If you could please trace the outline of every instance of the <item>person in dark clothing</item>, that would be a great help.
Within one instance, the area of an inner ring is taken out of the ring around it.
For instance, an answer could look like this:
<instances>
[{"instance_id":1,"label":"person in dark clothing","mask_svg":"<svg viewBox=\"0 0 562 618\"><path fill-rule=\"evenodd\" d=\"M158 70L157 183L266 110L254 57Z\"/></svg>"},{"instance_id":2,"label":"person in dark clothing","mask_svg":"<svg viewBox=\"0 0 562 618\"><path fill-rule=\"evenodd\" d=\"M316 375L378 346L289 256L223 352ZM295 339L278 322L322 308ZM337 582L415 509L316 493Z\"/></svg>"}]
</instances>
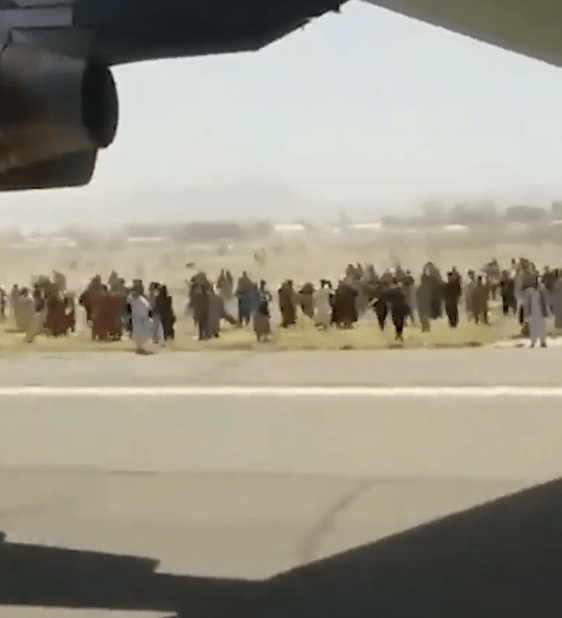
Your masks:
<instances>
[{"instance_id":1,"label":"person in dark clothing","mask_svg":"<svg viewBox=\"0 0 562 618\"><path fill-rule=\"evenodd\" d=\"M515 295L515 281L509 274L507 270L503 270L500 282L500 287L502 302L502 307L503 315L507 316L511 310L515 314L517 310L517 303Z\"/></svg>"},{"instance_id":2,"label":"person in dark clothing","mask_svg":"<svg viewBox=\"0 0 562 618\"><path fill-rule=\"evenodd\" d=\"M381 332L384 331L388 314L388 293L389 289L387 285L380 285L377 291L375 296L375 300L373 306Z\"/></svg>"},{"instance_id":3,"label":"person in dark clothing","mask_svg":"<svg viewBox=\"0 0 562 618\"><path fill-rule=\"evenodd\" d=\"M252 314L255 308L254 303L256 297L254 284L245 270L242 275L238 280L238 284L236 292L236 296L238 300L239 324L248 326L250 322Z\"/></svg>"},{"instance_id":4,"label":"person in dark clothing","mask_svg":"<svg viewBox=\"0 0 562 618\"><path fill-rule=\"evenodd\" d=\"M7 302L7 298L8 300L7 292L3 289L5 288L0 287L0 319L3 320L6 318Z\"/></svg>"},{"instance_id":5,"label":"person in dark clothing","mask_svg":"<svg viewBox=\"0 0 562 618\"><path fill-rule=\"evenodd\" d=\"M292 280L286 280L281 286L278 291L279 306L280 308L282 319L282 328L287 328L290 326L295 325L297 321L295 297L295 292Z\"/></svg>"},{"instance_id":6,"label":"person in dark clothing","mask_svg":"<svg viewBox=\"0 0 562 618\"><path fill-rule=\"evenodd\" d=\"M133 335L132 316L132 307L129 298L133 287L127 288L124 284L124 301L123 312L124 330L127 334L127 336L131 339Z\"/></svg>"},{"instance_id":7,"label":"person in dark clothing","mask_svg":"<svg viewBox=\"0 0 562 618\"><path fill-rule=\"evenodd\" d=\"M416 324L415 323L414 309L415 301L412 296L415 294L415 280L411 274L411 270L406 270L403 279L401 283L403 294L409 309L409 313L408 316L412 325Z\"/></svg>"},{"instance_id":8,"label":"person in dark clothing","mask_svg":"<svg viewBox=\"0 0 562 618\"><path fill-rule=\"evenodd\" d=\"M39 286L35 286L33 293L33 297L35 305L35 312L38 313L42 312L46 306L46 302L45 297L43 291Z\"/></svg>"},{"instance_id":9,"label":"person in dark clothing","mask_svg":"<svg viewBox=\"0 0 562 618\"><path fill-rule=\"evenodd\" d=\"M519 306L518 319L519 325L521 326L523 335L526 336L526 325L524 313L524 308L522 304L521 304L520 308Z\"/></svg>"},{"instance_id":10,"label":"person in dark clothing","mask_svg":"<svg viewBox=\"0 0 562 618\"><path fill-rule=\"evenodd\" d=\"M397 284L401 286L403 283L406 276L406 274L402 268L401 265L397 264L395 268L395 278L397 282Z\"/></svg>"},{"instance_id":11,"label":"person in dark clothing","mask_svg":"<svg viewBox=\"0 0 562 618\"><path fill-rule=\"evenodd\" d=\"M545 266L544 272L541 279L544 286L548 291L552 290L553 285L557 278L557 275L555 271L551 270L549 266Z\"/></svg>"},{"instance_id":12,"label":"person in dark clothing","mask_svg":"<svg viewBox=\"0 0 562 618\"><path fill-rule=\"evenodd\" d=\"M424 266L423 273L429 276L428 282L430 289L430 319L435 320L441 318L443 305L443 280L439 268L431 262L429 262Z\"/></svg>"},{"instance_id":13,"label":"person in dark clothing","mask_svg":"<svg viewBox=\"0 0 562 618\"><path fill-rule=\"evenodd\" d=\"M437 320L442 317L443 303L443 283L440 279L433 278L431 281L431 320Z\"/></svg>"},{"instance_id":14,"label":"person in dark clothing","mask_svg":"<svg viewBox=\"0 0 562 618\"><path fill-rule=\"evenodd\" d=\"M405 299L403 292L396 279L395 279L392 286L388 291L387 296L390 308L392 319L395 329L395 341L404 342L403 335L403 331L406 318L410 311Z\"/></svg>"},{"instance_id":15,"label":"person in dark clothing","mask_svg":"<svg viewBox=\"0 0 562 618\"><path fill-rule=\"evenodd\" d=\"M312 319L314 318L314 307L313 303L314 287L313 283L307 282L302 287L299 293L299 300L301 309L304 315Z\"/></svg>"},{"instance_id":16,"label":"person in dark clothing","mask_svg":"<svg viewBox=\"0 0 562 618\"><path fill-rule=\"evenodd\" d=\"M476 325L481 321L487 325L488 323L488 301L490 293L490 289L488 284L484 284L483 277L478 275L476 286L473 293L474 315Z\"/></svg>"},{"instance_id":17,"label":"person in dark clothing","mask_svg":"<svg viewBox=\"0 0 562 618\"><path fill-rule=\"evenodd\" d=\"M416 299L419 321L420 321L422 333L426 333L431 331L430 314L431 316L431 279L429 275L423 273L421 277L420 284L416 291Z\"/></svg>"},{"instance_id":18,"label":"person in dark clothing","mask_svg":"<svg viewBox=\"0 0 562 618\"><path fill-rule=\"evenodd\" d=\"M445 309L450 327L455 329L458 325L459 319L459 302L462 292L460 281L453 271L448 272L448 279L444 286Z\"/></svg>"},{"instance_id":19,"label":"person in dark clothing","mask_svg":"<svg viewBox=\"0 0 562 618\"><path fill-rule=\"evenodd\" d=\"M544 272L542 276L541 281L546 291L546 295L548 303L548 309L551 314L553 312L552 293L554 284L558 278L556 270L551 270L549 266L545 266Z\"/></svg>"},{"instance_id":20,"label":"person in dark clothing","mask_svg":"<svg viewBox=\"0 0 562 618\"><path fill-rule=\"evenodd\" d=\"M174 327L176 319L173 309L172 299L167 290L167 286L162 285L155 299L155 307L154 312L160 316L165 341L174 340L175 338L175 332Z\"/></svg>"},{"instance_id":21,"label":"person in dark clothing","mask_svg":"<svg viewBox=\"0 0 562 618\"><path fill-rule=\"evenodd\" d=\"M209 308L210 290L209 285L205 284L194 284L191 297L191 301L193 309L194 320L197 326L199 338L200 341L210 339L211 335L209 325Z\"/></svg>"},{"instance_id":22,"label":"person in dark clothing","mask_svg":"<svg viewBox=\"0 0 562 618\"><path fill-rule=\"evenodd\" d=\"M352 328L353 323L357 322L358 318L358 314L356 304L357 291L343 281L341 281L336 289L334 297L333 314L332 322L335 322L338 328Z\"/></svg>"}]
</instances>

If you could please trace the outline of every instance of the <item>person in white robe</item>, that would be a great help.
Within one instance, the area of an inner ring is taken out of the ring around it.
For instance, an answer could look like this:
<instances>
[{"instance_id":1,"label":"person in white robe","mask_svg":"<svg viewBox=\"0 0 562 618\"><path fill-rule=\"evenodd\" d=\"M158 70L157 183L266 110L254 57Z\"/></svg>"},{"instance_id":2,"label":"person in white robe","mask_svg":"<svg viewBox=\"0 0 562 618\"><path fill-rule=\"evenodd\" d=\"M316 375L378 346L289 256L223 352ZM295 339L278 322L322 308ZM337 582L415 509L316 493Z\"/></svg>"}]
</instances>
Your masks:
<instances>
[{"instance_id":1,"label":"person in white robe","mask_svg":"<svg viewBox=\"0 0 562 618\"><path fill-rule=\"evenodd\" d=\"M19 302L17 318L18 322L18 328L22 330L25 334L25 340L28 344L33 342L37 333L37 323L35 307L35 302L32 295L26 290L24 294L21 297Z\"/></svg>"},{"instance_id":2,"label":"person in white robe","mask_svg":"<svg viewBox=\"0 0 562 618\"><path fill-rule=\"evenodd\" d=\"M323 329L328 329L331 323L332 313L332 307L330 301L332 291L327 280L323 280L321 283L321 287L315 291L313 295L314 317L314 325Z\"/></svg>"},{"instance_id":3,"label":"person in white robe","mask_svg":"<svg viewBox=\"0 0 562 618\"><path fill-rule=\"evenodd\" d=\"M469 269L467 272L468 277L468 281L464 288L463 293L465 301L465 311L468 322L475 318L474 296L476 285L475 271Z\"/></svg>"},{"instance_id":4,"label":"person in white robe","mask_svg":"<svg viewBox=\"0 0 562 618\"><path fill-rule=\"evenodd\" d=\"M523 293L524 302L523 306L524 310L525 319L529 327L529 333L531 341L531 347L535 347L536 344L540 339L541 347L547 347L547 342L546 319L548 315L548 299L545 288L538 283L538 277L532 285L526 288Z\"/></svg>"},{"instance_id":5,"label":"person in white robe","mask_svg":"<svg viewBox=\"0 0 562 618\"><path fill-rule=\"evenodd\" d=\"M137 284L133 289L129 298L129 302L131 306L132 324L132 336L138 354L146 354L150 353L150 344L153 342L154 330L153 322L150 316L151 312L151 306L149 301L142 293L142 289Z\"/></svg>"}]
</instances>

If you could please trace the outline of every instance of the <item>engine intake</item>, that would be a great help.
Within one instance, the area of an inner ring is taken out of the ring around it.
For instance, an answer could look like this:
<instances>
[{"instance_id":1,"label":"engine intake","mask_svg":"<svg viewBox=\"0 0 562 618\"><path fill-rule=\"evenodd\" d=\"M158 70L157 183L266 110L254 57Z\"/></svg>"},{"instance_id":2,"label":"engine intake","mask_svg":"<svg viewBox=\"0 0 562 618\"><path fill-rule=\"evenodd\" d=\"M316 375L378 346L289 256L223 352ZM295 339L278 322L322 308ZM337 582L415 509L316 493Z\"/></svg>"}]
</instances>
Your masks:
<instances>
[{"instance_id":1,"label":"engine intake","mask_svg":"<svg viewBox=\"0 0 562 618\"><path fill-rule=\"evenodd\" d=\"M71 58L55 54L27 45L14 45L5 48L0 55L0 173L8 169L27 165L79 151L95 150L109 146L115 138L118 124L118 99L114 79L108 67L97 61Z\"/></svg>"}]
</instances>

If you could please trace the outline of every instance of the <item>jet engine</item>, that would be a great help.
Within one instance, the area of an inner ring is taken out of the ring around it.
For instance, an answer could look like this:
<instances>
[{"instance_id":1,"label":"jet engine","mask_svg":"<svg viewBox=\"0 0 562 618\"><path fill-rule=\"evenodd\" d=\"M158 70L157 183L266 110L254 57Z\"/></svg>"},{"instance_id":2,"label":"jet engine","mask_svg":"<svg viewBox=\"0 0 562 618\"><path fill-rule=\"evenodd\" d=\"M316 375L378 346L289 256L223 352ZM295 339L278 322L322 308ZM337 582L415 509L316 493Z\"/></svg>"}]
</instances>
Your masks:
<instances>
[{"instance_id":1,"label":"jet engine","mask_svg":"<svg viewBox=\"0 0 562 618\"><path fill-rule=\"evenodd\" d=\"M74 186L87 183L92 175L98 150L109 146L115 138L118 122L118 99L114 79L108 67L98 61L72 58L50 53L30 45L14 45L6 47L0 54L0 190L11 190L49 187ZM50 178L51 169L54 175Z\"/></svg>"}]
</instances>

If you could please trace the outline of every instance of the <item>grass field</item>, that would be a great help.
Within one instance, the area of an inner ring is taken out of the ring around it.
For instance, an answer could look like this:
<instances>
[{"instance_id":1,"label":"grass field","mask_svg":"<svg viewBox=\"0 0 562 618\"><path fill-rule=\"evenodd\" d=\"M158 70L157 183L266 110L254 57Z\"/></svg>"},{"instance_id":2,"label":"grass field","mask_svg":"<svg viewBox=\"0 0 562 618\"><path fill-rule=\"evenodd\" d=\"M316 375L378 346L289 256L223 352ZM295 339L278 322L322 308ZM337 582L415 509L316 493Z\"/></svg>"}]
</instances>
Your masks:
<instances>
[{"instance_id":1,"label":"grass field","mask_svg":"<svg viewBox=\"0 0 562 618\"><path fill-rule=\"evenodd\" d=\"M444 320L433 323L431 333L422 333L418 326L406 327L404 344L395 344L392 323L388 323L386 331L381 333L376 323L363 320L350 330L331 329L327 332L318 331L306 317L300 315L297 325L287 330L274 325L272 338L269 343L258 343L252 328L240 328L226 325L219 339L201 342L196 340L193 322L181 317L176 326L176 341L168 346L167 351L258 351L263 352L329 350L380 350L398 348L454 348L477 347L513 337L520 331L515 320L493 315L489 327L463 321L456 330L450 329ZM31 343L25 343L23 334L15 333L11 320L7 319L5 323L0 325L0 354L6 355L45 352L124 351L133 349L133 343L126 338L119 342L92 342L88 332L81 332L61 338L38 337Z\"/></svg>"}]
</instances>

